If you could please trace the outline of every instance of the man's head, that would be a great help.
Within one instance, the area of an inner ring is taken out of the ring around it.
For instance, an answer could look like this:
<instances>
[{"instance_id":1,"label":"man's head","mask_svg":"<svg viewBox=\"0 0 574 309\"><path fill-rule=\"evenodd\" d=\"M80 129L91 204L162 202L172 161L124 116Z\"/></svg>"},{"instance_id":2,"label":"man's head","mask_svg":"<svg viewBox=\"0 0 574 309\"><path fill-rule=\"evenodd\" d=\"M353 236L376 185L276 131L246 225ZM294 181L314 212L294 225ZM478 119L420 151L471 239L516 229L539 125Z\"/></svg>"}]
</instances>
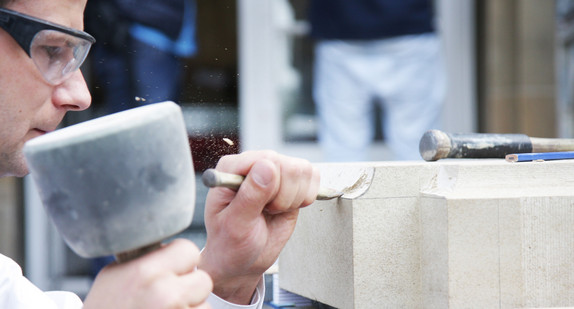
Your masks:
<instances>
[{"instance_id":1,"label":"man's head","mask_svg":"<svg viewBox=\"0 0 574 309\"><path fill-rule=\"evenodd\" d=\"M30 139L56 129L68 110L82 110L88 107L91 99L84 79L80 71L76 69L83 59L91 42L90 36L77 31L83 29L83 12L86 0L0 0L0 85L0 176L10 175L23 176L28 172L22 152L23 144Z\"/></svg>"}]
</instances>

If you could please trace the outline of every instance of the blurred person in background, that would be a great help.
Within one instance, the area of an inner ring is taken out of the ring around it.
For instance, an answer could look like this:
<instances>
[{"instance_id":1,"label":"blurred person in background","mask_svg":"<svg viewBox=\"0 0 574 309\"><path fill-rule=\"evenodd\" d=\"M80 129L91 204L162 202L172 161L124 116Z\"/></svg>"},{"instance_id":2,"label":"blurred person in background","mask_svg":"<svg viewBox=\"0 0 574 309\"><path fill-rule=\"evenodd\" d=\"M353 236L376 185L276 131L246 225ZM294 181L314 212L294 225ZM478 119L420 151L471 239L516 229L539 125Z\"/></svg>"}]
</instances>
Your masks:
<instances>
[{"instance_id":1,"label":"blurred person in background","mask_svg":"<svg viewBox=\"0 0 574 309\"><path fill-rule=\"evenodd\" d=\"M196 0L164 0L160 1L134 0L92 0L87 3L85 14L86 31L92 34L98 42L93 48L91 58L95 86L101 90L103 95L103 113L112 113L143 105L169 100L179 102L186 59L193 56L197 50L195 33L196 21Z\"/></svg>"},{"instance_id":2,"label":"blurred person in background","mask_svg":"<svg viewBox=\"0 0 574 309\"><path fill-rule=\"evenodd\" d=\"M369 150L375 135L374 103L379 103L382 110L382 129L384 140L397 160L421 160L418 149L419 140L426 130L440 128L445 89L445 76L441 52L441 42L434 26L434 9L432 0L311 0L309 11L312 37L316 39L313 91L319 122L319 140L326 161L360 161L369 160Z\"/></svg>"}]
</instances>

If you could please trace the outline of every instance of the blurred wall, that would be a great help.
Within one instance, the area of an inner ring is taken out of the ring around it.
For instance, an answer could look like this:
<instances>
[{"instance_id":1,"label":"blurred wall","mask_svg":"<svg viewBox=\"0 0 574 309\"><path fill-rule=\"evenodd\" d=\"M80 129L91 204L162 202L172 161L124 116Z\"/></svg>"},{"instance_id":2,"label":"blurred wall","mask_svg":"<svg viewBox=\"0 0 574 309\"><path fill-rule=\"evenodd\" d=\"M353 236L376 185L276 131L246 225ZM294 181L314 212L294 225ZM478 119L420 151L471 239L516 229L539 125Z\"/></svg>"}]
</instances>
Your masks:
<instances>
[{"instance_id":1,"label":"blurred wall","mask_svg":"<svg viewBox=\"0 0 574 309\"><path fill-rule=\"evenodd\" d=\"M557 133L556 115L555 46L555 1L519 0L485 0L477 2L477 29L479 130L483 132L502 133L521 133L538 137L556 137Z\"/></svg>"}]
</instances>

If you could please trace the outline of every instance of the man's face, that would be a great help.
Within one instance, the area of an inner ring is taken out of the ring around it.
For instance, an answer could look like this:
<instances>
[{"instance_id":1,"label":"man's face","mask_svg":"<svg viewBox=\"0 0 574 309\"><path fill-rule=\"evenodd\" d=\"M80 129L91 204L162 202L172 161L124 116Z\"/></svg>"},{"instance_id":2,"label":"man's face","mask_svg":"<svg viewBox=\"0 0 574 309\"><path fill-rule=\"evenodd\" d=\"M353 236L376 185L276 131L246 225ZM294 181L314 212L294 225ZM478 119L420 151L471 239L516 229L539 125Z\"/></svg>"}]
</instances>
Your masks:
<instances>
[{"instance_id":1,"label":"man's face","mask_svg":"<svg viewBox=\"0 0 574 309\"><path fill-rule=\"evenodd\" d=\"M77 70L69 78L55 85L47 81L34 62L10 34L0 28L0 85L0 176L12 175L22 176L28 173L22 152L24 143L30 139L56 129L68 110L83 110L89 107L91 98L81 72ZM83 30L83 13L85 5L85 0L15 0L5 8L71 28Z\"/></svg>"}]
</instances>

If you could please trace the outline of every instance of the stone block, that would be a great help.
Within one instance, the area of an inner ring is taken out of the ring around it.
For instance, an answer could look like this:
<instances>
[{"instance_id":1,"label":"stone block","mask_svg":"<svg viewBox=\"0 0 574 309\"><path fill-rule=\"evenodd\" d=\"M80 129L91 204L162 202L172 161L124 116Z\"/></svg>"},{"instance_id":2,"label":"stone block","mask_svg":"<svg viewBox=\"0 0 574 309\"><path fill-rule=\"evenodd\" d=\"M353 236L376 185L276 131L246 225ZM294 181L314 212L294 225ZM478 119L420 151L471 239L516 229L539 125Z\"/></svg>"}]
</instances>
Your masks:
<instances>
[{"instance_id":1,"label":"stone block","mask_svg":"<svg viewBox=\"0 0 574 309\"><path fill-rule=\"evenodd\" d=\"M574 306L574 189L574 161L559 161L512 163L501 160L444 160L436 162L369 162L374 171L372 183L364 194L356 198L316 202L302 210L294 233L279 259L280 284L283 289L338 308L509 308ZM322 178L327 184L343 165L321 164ZM364 168L365 165L347 164L343 168Z\"/></svg>"}]
</instances>

